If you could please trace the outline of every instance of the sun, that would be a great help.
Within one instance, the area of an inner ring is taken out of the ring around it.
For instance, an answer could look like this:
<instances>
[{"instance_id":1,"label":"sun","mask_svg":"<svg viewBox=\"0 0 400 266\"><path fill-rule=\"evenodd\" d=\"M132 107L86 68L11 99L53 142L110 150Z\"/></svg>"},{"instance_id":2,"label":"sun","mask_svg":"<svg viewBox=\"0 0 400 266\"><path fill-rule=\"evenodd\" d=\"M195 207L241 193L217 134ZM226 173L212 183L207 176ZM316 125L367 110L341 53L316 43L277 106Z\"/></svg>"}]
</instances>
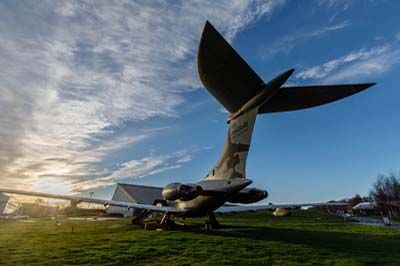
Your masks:
<instances>
[{"instance_id":1,"label":"sun","mask_svg":"<svg viewBox=\"0 0 400 266\"><path fill-rule=\"evenodd\" d=\"M71 189L71 183L66 181L62 181L45 179L41 179L32 184L32 188L33 190L42 192L58 194L72 194Z\"/></svg>"}]
</instances>

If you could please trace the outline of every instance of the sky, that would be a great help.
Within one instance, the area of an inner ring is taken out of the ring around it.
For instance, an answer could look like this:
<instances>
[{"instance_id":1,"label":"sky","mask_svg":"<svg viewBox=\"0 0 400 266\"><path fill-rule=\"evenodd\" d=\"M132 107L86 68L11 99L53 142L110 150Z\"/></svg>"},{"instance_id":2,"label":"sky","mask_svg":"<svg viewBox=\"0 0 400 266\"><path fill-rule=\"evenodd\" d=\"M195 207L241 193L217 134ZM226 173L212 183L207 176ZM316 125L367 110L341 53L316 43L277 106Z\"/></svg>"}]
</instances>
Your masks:
<instances>
[{"instance_id":1,"label":"sky","mask_svg":"<svg viewBox=\"0 0 400 266\"><path fill-rule=\"evenodd\" d=\"M255 182L251 186L267 189L270 195L266 203L313 202L350 197L357 193L366 196L378 174L400 170L399 116L400 112L398 81L400 74L400 1L296 1L292 0L216 1L19 1L5 0L0 3L0 187L57 193L89 195L92 190L97 198L111 198L116 182L161 186L174 182L195 182L203 178L219 157L227 133L226 111L207 91L198 79L196 65L197 47L205 21L209 20L226 38L265 82L293 66L296 70L286 86L378 82L374 87L344 100L312 109L258 116L247 164L247 176Z\"/></svg>"}]
</instances>

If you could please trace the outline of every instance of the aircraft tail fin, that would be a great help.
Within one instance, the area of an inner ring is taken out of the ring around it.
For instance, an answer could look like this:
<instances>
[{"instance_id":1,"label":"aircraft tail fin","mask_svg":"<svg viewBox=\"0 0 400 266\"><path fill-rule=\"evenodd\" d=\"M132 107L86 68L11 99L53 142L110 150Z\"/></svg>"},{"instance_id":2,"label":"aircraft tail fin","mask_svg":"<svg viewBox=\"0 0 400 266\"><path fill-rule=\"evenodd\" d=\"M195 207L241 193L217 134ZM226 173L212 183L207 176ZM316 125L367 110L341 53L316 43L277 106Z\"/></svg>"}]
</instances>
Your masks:
<instances>
[{"instance_id":1,"label":"aircraft tail fin","mask_svg":"<svg viewBox=\"0 0 400 266\"><path fill-rule=\"evenodd\" d=\"M230 113L227 120L229 127L227 138L221 157L213 169L206 178L222 179L237 178L245 178L245 166L253 129L257 114L299 110L313 107L336 101L364 90L374 85L374 83L318 86L309 86L287 87L282 86L295 70L293 68L277 76L266 84L257 74L212 25L207 21L203 31L198 50L197 60L198 74L204 86Z\"/></svg>"},{"instance_id":2,"label":"aircraft tail fin","mask_svg":"<svg viewBox=\"0 0 400 266\"><path fill-rule=\"evenodd\" d=\"M292 111L310 108L333 102L360 92L376 84L374 83L365 83L363 84L354 84L332 85L297 86L295 87L281 87L271 99L259 109L259 114Z\"/></svg>"},{"instance_id":3,"label":"aircraft tail fin","mask_svg":"<svg viewBox=\"0 0 400 266\"><path fill-rule=\"evenodd\" d=\"M249 151L252 135L258 111L258 106L233 119L229 122L229 128L223 150L220 158L214 167L207 176L206 179L221 179L242 178L246 178L246 172L245 172L247 156Z\"/></svg>"},{"instance_id":4,"label":"aircraft tail fin","mask_svg":"<svg viewBox=\"0 0 400 266\"><path fill-rule=\"evenodd\" d=\"M237 113L244 105L253 99L258 95L266 91L271 94L260 105L259 114L299 110L322 105L347 97L364 90L376 84L374 83L334 85L322 85L290 87L281 87L294 70L292 69L282 74L267 84L264 84L263 80L256 73L211 24L207 21L204 28L198 49L197 62L199 77L205 88L232 114ZM275 80L279 82L270 83Z\"/></svg>"},{"instance_id":5,"label":"aircraft tail fin","mask_svg":"<svg viewBox=\"0 0 400 266\"><path fill-rule=\"evenodd\" d=\"M230 113L234 113L255 95L257 94L264 82L238 53L232 47L214 27L207 21L204 28L198 49L197 64L199 77L205 87Z\"/></svg>"}]
</instances>

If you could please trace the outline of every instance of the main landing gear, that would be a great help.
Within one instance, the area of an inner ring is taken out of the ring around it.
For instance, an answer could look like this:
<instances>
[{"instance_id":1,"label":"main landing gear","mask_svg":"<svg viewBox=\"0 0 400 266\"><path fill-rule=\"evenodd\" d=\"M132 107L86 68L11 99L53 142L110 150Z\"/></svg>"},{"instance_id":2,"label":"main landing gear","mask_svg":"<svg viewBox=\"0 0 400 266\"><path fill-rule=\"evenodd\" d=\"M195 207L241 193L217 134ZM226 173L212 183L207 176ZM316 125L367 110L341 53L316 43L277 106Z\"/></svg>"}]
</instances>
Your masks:
<instances>
[{"instance_id":1,"label":"main landing gear","mask_svg":"<svg viewBox=\"0 0 400 266\"><path fill-rule=\"evenodd\" d=\"M148 217L151 213L150 211L146 210L142 210L139 212L137 212L135 218L132 219L132 224L134 225L138 225L142 224L144 219Z\"/></svg>"},{"instance_id":2,"label":"main landing gear","mask_svg":"<svg viewBox=\"0 0 400 266\"><path fill-rule=\"evenodd\" d=\"M165 213L162 219L161 220L160 224L162 225L165 230L173 230L175 227L175 221L171 219L171 217L169 213Z\"/></svg>"},{"instance_id":3,"label":"main landing gear","mask_svg":"<svg viewBox=\"0 0 400 266\"><path fill-rule=\"evenodd\" d=\"M176 225L176 223L173 219L171 214L169 213L165 213L162 218L160 222L160 224L163 228L165 230L171 230L175 229ZM220 225L215 216L214 213L210 212L212 213L207 214L208 219L206 221L204 227L207 231L212 231L212 229L218 228ZM142 213L142 214L135 217L132 221L132 223L136 224L142 222L147 213Z\"/></svg>"},{"instance_id":4,"label":"main landing gear","mask_svg":"<svg viewBox=\"0 0 400 266\"><path fill-rule=\"evenodd\" d=\"M208 221L207 219L205 223L205 228L207 231L211 231L214 228L220 227L218 226L220 225L215 216L214 213L210 212L207 216L208 217Z\"/></svg>"}]
</instances>

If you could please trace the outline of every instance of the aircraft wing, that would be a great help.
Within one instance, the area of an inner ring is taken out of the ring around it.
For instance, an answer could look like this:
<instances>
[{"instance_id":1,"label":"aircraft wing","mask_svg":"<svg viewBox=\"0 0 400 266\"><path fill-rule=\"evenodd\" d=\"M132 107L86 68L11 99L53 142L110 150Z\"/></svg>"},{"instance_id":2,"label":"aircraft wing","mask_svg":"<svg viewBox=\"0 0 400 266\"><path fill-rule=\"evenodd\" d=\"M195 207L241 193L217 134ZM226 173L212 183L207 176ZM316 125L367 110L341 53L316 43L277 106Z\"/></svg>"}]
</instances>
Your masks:
<instances>
[{"instance_id":1,"label":"aircraft wing","mask_svg":"<svg viewBox=\"0 0 400 266\"><path fill-rule=\"evenodd\" d=\"M287 208L304 207L327 206L345 206L349 204L347 203L300 203L298 204L280 204L258 205L235 205L223 206L214 211L216 213L242 212L247 211L252 212L262 210L273 210L279 208L283 208L283 209Z\"/></svg>"},{"instance_id":2,"label":"aircraft wing","mask_svg":"<svg viewBox=\"0 0 400 266\"><path fill-rule=\"evenodd\" d=\"M38 192L25 191L9 189L4 189L0 188L0 193L14 194L32 196L48 198L67 200L78 203L83 202L91 203L100 204L107 206L116 206L130 208L138 209L149 210L157 212L170 213L179 213L185 211L174 207L168 206L157 206L149 204L144 204L128 202L117 201L92 198L82 197L70 195L64 195L48 193Z\"/></svg>"}]
</instances>

